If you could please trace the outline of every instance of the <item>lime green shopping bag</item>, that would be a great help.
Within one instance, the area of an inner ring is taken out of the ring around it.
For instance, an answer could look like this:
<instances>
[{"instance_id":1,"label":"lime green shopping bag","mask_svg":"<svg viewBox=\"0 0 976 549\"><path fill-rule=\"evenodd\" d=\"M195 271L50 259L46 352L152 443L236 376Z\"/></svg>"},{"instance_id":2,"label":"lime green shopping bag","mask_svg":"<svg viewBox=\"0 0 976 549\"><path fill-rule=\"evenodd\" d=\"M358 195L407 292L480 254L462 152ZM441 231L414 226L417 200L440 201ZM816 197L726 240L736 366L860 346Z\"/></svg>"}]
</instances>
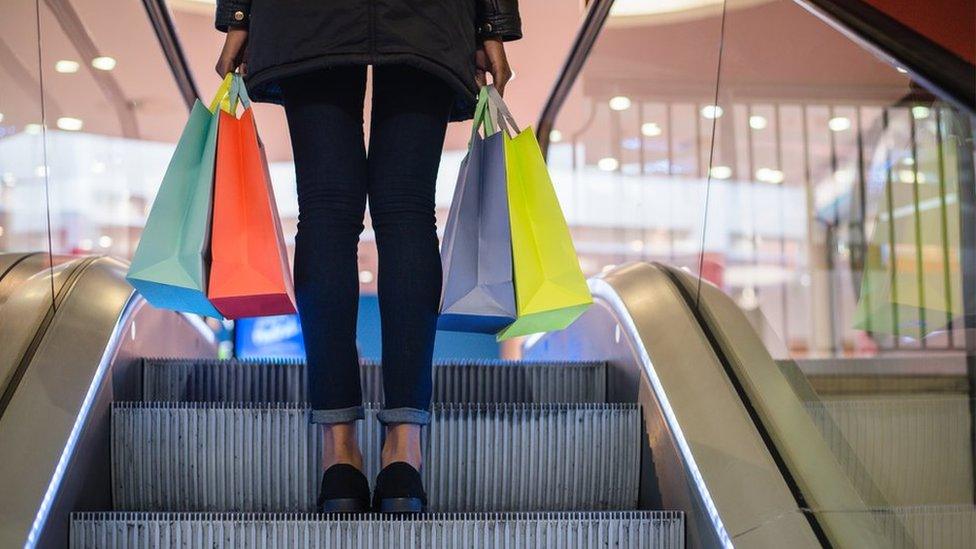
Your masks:
<instances>
[{"instance_id":1,"label":"lime green shopping bag","mask_svg":"<svg viewBox=\"0 0 976 549\"><path fill-rule=\"evenodd\" d=\"M566 220L563 215L535 134L531 128L519 131L510 113L493 87L489 87L489 108L496 111L496 118L503 129L517 317L516 321L497 334L499 340L536 333L565 329L592 304L592 297L582 273ZM509 129L516 134L512 138Z\"/></svg>"},{"instance_id":2,"label":"lime green shopping bag","mask_svg":"<svg viewBox=\"0 0 976 549\"><path fill-rule=\"evenodd\" d=\"M206 297L208 274L210 229L219 107L229 110L229 92L233 76L228 74L209 108L198 100L193 107L161 183L125 279L155 307L221 318L222 316Z\"/></svg>"}]
</instances>

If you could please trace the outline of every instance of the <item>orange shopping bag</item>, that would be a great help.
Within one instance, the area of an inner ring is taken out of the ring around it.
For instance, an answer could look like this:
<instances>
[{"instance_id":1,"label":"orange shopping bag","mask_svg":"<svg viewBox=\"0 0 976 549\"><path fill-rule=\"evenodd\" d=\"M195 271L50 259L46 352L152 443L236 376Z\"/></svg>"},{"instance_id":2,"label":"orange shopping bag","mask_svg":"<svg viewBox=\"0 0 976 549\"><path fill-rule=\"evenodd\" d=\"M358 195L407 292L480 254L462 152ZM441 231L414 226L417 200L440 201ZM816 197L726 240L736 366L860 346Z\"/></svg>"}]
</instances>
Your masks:
<instances>
[{"instance_id":1,"label":"orange shopping bag","mask_svg":"<svg viewBox=\"0 0 976 549\"><path fill-rule=\"evenodd\" d=\"M229 109L220 111L218 127L211 243L212 260L207 297L227 319L295 313L295 305L293 283L263 146L258 136L249 99L241 77L235 74ZM236 105L239 98L244 110L240 118L236 117Z\"/></svg>"}]
</instances>

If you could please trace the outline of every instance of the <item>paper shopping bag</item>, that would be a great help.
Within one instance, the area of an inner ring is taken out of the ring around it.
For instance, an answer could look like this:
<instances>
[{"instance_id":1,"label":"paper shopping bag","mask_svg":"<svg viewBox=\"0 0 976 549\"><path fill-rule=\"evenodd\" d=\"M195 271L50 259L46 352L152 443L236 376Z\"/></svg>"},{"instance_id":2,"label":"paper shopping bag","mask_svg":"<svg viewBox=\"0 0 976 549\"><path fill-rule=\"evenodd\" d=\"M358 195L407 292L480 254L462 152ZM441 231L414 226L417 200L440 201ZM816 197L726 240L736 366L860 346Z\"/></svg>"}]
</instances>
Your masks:
<instances>
[{"instance_id":1,"label":"paper shopping bag","mask_svg":"<svg viewBox=\"0 0 976 549\"><path fill-rule=\"evenodd\" d=\"M448 218L441 250L444 280L438 329L453 331L495 333L513 322L516 316L504 150L504 144L501 133L492 133L495 127L487 117L487 92L483 89L476 110L468 152L461 166ZM481 126L485 127L486 138L482 138L478 131Z\"/></svg>"},{"instance_id":2,"label":"paper shopping bag","mask_svg":"<svg viewBox=\"0 0 976 549\"><path fill-rule=\"evenodd\" d=\"M149 303L156 307L220 318L220 314L206 298L213 180L219 106L227 97L232 81L229 75L219 89L209 109L198 100L194 105L164 176L150 212L126 277L129 283L145 297Z\"/></svg>"},{"instance_id":3,"label":"paper shopping bag","mask_svg":"<svg viewBox=\"0 0 976 549\"><path fill-rule=\"evenodd\" d=\"M228 319L288 314L296 312L293 283L264 149L258 135L249 99L241 76L234 75L231 97L232 112L220 112L217 145L211 244L212 261L207 295L215 307ZM244 111L239 119L234 112L238 98Z\"/></svg>"},{"instance_id":4,"label":"paper shopping bag","mask_svg":"<svg viewBox=\"0 0 976 549\"><path fill-rule=\"evenodd\" d=\"M568 326L592 304L592 298L581 270L566 220L563 215L537 140L531 127L519 132L510 113L493 87L489 87L490 108L498 110L497 119L503 130L514 275L517 311L517 320L498 334L498 340L535 333L562 329ZM515 136L509 136L510 128Z\"/></svg>"}]
</instances>

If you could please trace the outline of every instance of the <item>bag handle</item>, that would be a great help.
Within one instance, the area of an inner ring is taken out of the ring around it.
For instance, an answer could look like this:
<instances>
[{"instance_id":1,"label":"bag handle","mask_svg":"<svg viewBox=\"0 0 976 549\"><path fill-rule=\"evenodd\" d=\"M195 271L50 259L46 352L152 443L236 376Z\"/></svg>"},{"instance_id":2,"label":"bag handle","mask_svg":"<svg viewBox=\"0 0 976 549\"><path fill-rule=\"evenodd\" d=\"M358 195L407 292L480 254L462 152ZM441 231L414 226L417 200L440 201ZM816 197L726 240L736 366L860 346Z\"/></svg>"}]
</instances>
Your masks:
<instances>
[{"instance_id":1,"label":"bag handle","mask_svg":"<svg viewBox=\"0 0 976 549\"><path fill-rule=\"evenodd\" d=\"M485 130L486 137L495 133L497 126L497 121L491 118L491 114L488 109L489 99L487 89L483 87L479 93L478 100L472 122L472 128L469 140L469 148L471 142L477 134L479 129L483 126Z\"/></svg>"},{"instance_id":2,"label":"bag handle","mask_svg":"<svg viewBox=\"0 0 976 549\"><path fill-rule=\"evenodd\" d=\"M242 75L235 73L233 75L233 82L230 94L231 100L233 107L230 112L232 113L236 112L236 105L238 100L245 110L251 107L251 102Z\"/></svg>"},{"instance_id":3,"label":"bag handle","mask_svg":"<svg viewBox=\"0 0 976 549\"><path fill-rule=\"evenodd\" d=\"M209 109L212 113L216 113L219 108L229 112L230 108L230 95L234 80L234 73L228 73L223 80L221 84L218 88L213 99L210 104Z\"/></svg>"},{"instance_id":4,"label":"bag handle","mask_svg":"<svg viewBox=\"0 0 976 549\"><path fill-rule=\"evenodd\" d=\"M501 130L505 131L509 137L522 133L512 114L505 103L501 95L493 85L486 86L488 97L488 111L494 111L492 116L497 123Z\"/></svg>"}]
</instances>

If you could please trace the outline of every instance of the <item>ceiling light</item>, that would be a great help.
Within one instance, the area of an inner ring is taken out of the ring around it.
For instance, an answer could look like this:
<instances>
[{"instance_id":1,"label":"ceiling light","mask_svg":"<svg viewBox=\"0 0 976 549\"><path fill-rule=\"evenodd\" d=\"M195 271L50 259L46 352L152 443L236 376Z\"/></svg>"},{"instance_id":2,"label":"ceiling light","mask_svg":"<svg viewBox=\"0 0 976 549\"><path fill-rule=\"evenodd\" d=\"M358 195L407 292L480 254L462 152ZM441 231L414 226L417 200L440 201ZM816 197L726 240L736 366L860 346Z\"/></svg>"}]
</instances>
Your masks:
<instances>
[{"instance_id":1,"label":"ceiling light","mask_svg":"<svg viewBox=\"0 0 976 549\"><path fill-rule=\"evenodd\" d=\"M910 157L905 157L902 159L902 163L906 165L911 166L915 164L915 162L914 158Z\"/></svg>"},{"instance_id":2,"label":"ceiling light","mask_svg":"<svg viewBox=\"0 0 976 549\"><path fill-rule=\"evenodd\" d=\"M42 165L40 166L36 166L34 170L34 173L36 177L45 177L48 175L49 171L47 167Z\"/></svg>"},{"instance_id":3,"label":"ceiling light","mask_svg":"<svg viewBox=\"0 0 976 549\"><path fill-rule=\"evenodd\" d=\"M918 120L926 118L930 116L931 110L929 107L923 106L914 106L911 110L913 117Z\"/></svg>"},{"instance_id":4,"label":"ceiling light","mask_svg":"<svg viewBox=\"0 0 976 549\"><path fill-rule=\"evenodd\" d=\"M62 130L69 131L77 131L81 130L83 126L83 122L81 119L69 117L62 117L57 120L57 127Z\"/></svg>"},{"instance_id":5,"label":"ceiling light","mask_svg":"<svg viewBox=\"0 0 976 549\"><path fill-rule=\"evenodd\" d=\"M643 241L638 239L630 241L629 246L631 251L638 252L642 251L644 247Z\"/></svg>"},{"instance_id":6,"label":"ceiling light","mask_svg":"<svg viewBox=\"0 0 976 549\"><path fill-rule=\"evenodd\" d=\"M99 237L98 243L101 248L109 248L112 244L112 238L107 235L103 235Z\"/></svg>"},{"instance_id":7,"label":"ceiling light","mask_svg":"<svg viewBox=\"0 0 976 549\"><path fill-rule=\"evenodd\" d=\"M56 72L64 74L70 74L78 72L80 65L77 61L69 60L60 60L56 62L55 67Z\"/></svg>"},{"instance_id":8,"label":"ceiling light","mask_svg":"<svg viewBox=\"0 0 976 549\"><path fill-rule=\"evenodd\" d=\"M719 118L723 115L724 111L720 106L716 105L707 105L700 110L701 114L704 118L709 119L714 119Z\"/></svg>"},{"instance_id":9,"label":"ceiling light","mask_svg":"<svg viewBox=\"0 0 976 549\"><path fill-rule=\"evenodd\" d=\"M709 174L712 178L724 180L730 178L732 174L732 169L728 166L721 165L719 166L714 166L709 170Z\"/></svg>"},{"instance_id":10,"label":"ceiling light","mask_svg":"<svg viewBox=\"0 0 976 549\"><path fill-rule=\"evenodd\" d=\"M838 132L845 131L851 128L851 120L846 117L833 117L828 122L828 126L831 131Z\"/></svg>"},{"instance_id":11,"label":"ceiling light","mask_svg":"<svg viewBox=\"0 0 976 549\"><path fill-rule=\"evenodd\" d=\"M552 129L549 135L550 142L555 143L561 142L563 137L561 132L558 130Z\"/></svg>"},{"instance_id":12,"label":"ceiling light","mask_svg":"<svg viewBox=\"0 0 976 549\"><path fill-rule=\"evenodd\" d=\"M26 124L24 127L24 132L30 135L37 135L41 133L44 127L40 124L33 123L31 124Z\"/></svg>"},{"instance_id":13,"label":"ceiling light","mask_svg":"<svg viewBox=\"0 0 976 549\"><path fill-rule=\"evenodd\" d=\"M784 178L784 173L780 170L768 168L760 168L755 173L756 180L767 183L778 184L783 182Z\"/></svg>"},{"instance_id":14,"label":"ceiling light","mask_svg":"<svg viewBox=\"0 0 976 549\"><path fill-rule=\"evenodd\" d=\"M5 172L0 179L3 183L9 187L13 187L16 182L16 178L14 174L10 172Z\"/></svg>"},{"instance_id":15,"label":"ceiling light","mask_svg":"<svg viewBox=\"0 0 976 549\"><path fill-rule=\"evenodd\" d=\"M113 70L116 66L117 62L114 58L107 56L100 56L92 59L91 64L96 69L105 71L109 71Z\"/></svg>"},{"instance_id":16,"label":"ceiling light","mask_svg":"<svg viewBox=\"0 0 976 549\"><path fill-rule=\"evenodd\" d=\"M630 108L631 104L631 98L624 96L614 96L609 101L609 107L613 110L618 111L622 111Z\"/></svg>"},{"instance_id":17,"label":"ceiling light","mask_svg":"<svg viewBox=\"0 0 976 549\"><path fill-rule=\"evenodd\" d=\"M654 137L659 136L663 133L661 128L658 123L648 122L641 125L641 132L643 136L650 137Z\"/></svg>"},{"instance_id":18,"label":"ceiling light","mask_svg":"<svg viewBox=\"0 0 976 549\"><path fill-rule=\"evenodd\" d=\"M368 284L373 282L375 278L373 273L368 270L361 270L359 273L359 279L360 283L364 284Z\"/></svg>"},{"instance_id":19,"label":"ceiling light","mask_svg":"<svg viewBox=\"0 0 976 549\"><path fill-rule=\"evenodd\" d=\"M607 171L613 171L617 170L619 166L619 162L616 158L610 157L606 157L599 160L597 165L600 170Z\"/></svg>"},{"instance_id":20,"label":"ceiling light","mask_svg":"<svg viewBox=\"0 0 976 549\"><path fill-rule=\"evenodd\" d=\"M749 119L749 124L752 129L759 130L765 129L769 123L765 117L758 115L752 115Z\"/></svg>"}]
</instances>

